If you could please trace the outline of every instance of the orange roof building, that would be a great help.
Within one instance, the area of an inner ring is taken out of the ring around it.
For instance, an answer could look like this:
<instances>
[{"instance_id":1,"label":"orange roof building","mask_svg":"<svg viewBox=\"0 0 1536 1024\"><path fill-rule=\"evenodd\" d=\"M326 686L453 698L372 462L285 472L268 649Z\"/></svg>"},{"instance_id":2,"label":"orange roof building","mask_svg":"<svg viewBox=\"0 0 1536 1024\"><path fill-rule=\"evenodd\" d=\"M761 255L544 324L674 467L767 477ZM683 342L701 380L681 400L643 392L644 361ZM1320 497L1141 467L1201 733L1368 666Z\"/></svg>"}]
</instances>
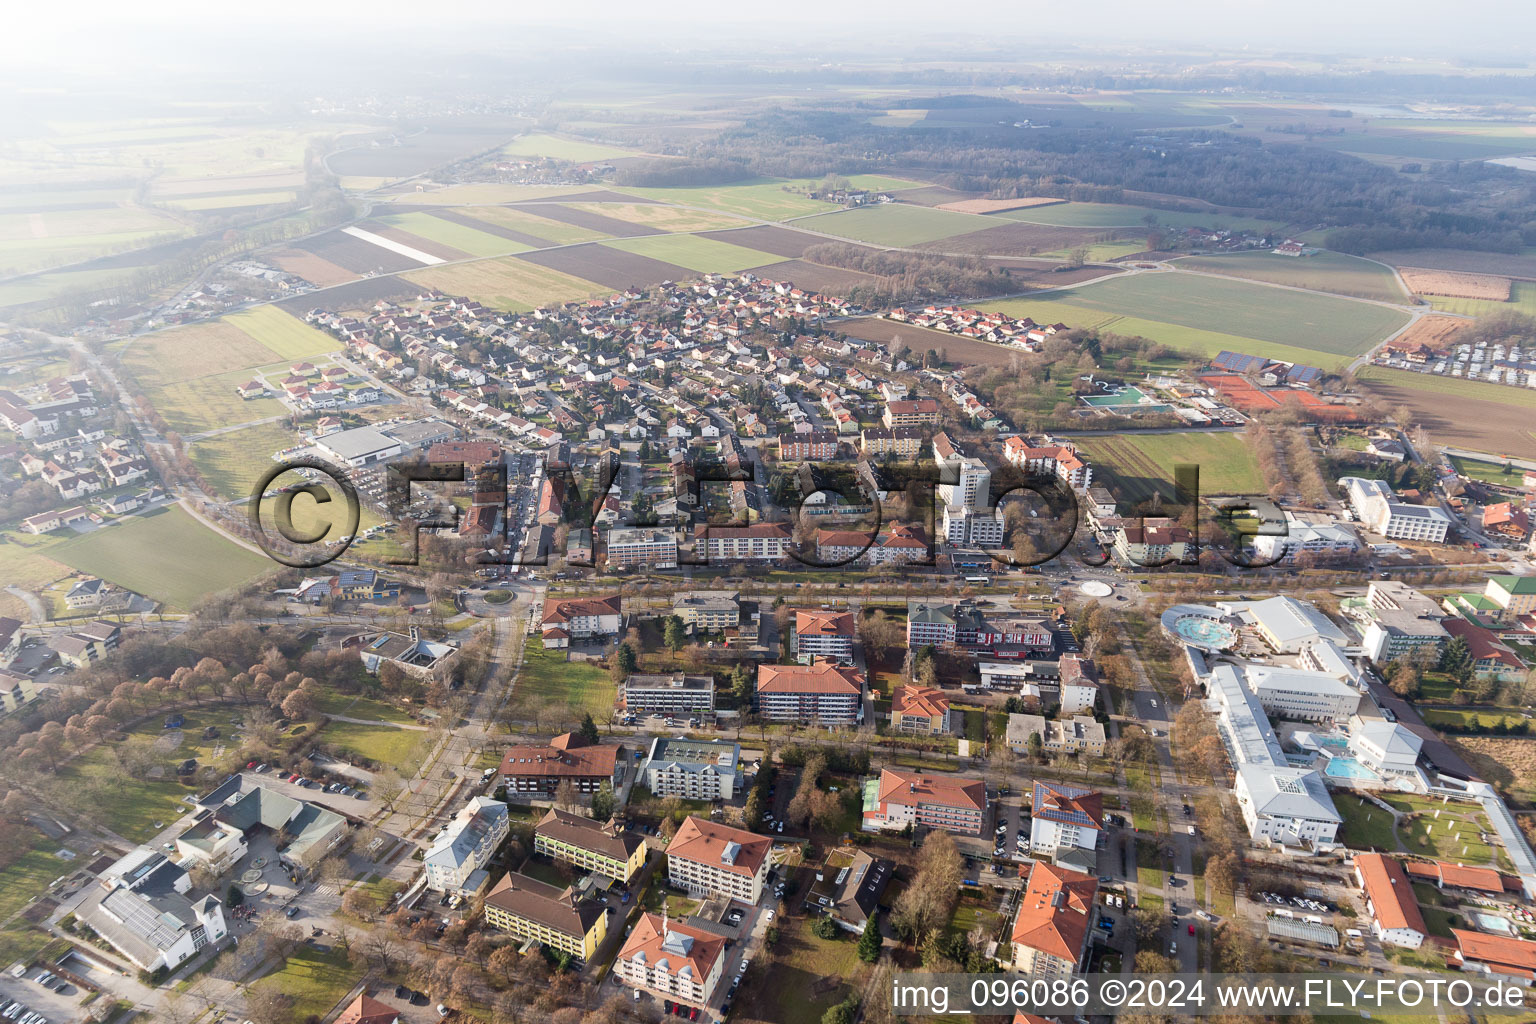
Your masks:
<instances>
[{"instance_id":1,"label":"orange roof building","mask_svg":"<svg viewBox=\"0 0 1536 1024\"><path fill-rule=\"evenodd\" d=\"M1452 935L1457 945L1452 959L1471 969L1512 976L1528 980L1536 978L1536 941L1521 939L1499 935L1468 931L1452 928Z\"/></svg>"},{"instance_id":2,"label":"orange roof building","mask_svg":"<svg viewBox=\"0 0 1536 1024\"><path fill-rule=\"evenodd\" d=\"M687 1004L702 1007L708 1003L724 971L725 938L682 923L671 921L658 914L647 913L642 916L625 942L614 963L614 970L627 983Z\"/></svg>"},{"instance_id":3,"label":"orange roof building","mask_svg":"<svg viewBox=\"0 0 1536 1024\"><path fill-rule=\"evenodd\" d=\"M557 600L553 598L546 600L541 621L542 635L545 647L568 647L571 639L586 639L618 636L622 626L622 604L620 595L614 594L600 597Z\"/></svg>"},{"instance_id":4,"label":"orange roof building","mask_svg":"<svg viewBox=\"0 0 1536 1024\"><path fill-rule=\"evenodd\" d=\"M365 994L359 994L341 1013L335 1020L333 1024L398 1024L399 1014L395 1009Z\"/></svg>"},{"instance_id":5,"label":"orange roof building","mask_svg":"<svg viewBox=\"0 0 1536 1024\"><path fill-rule=\"evenodd\" d=\"M800 657L825 658L845 662L852 662L855 627L853 614L844 612L797 610L791 644L791 651Z\"/></svg>"},{"instance_id":6,"label":"orange roof building","mask_svg":"<svg viewBox=\"0 0 1536 1024\"><path fill-rule=\"evenodd\" d=\"M980 835L986 815L986 786L979 780L888 769L883 769L879 776L866 785L862 827L868 831L902 829L910 825L920 825L968 835Z\"/></svg>"},{"instance_id":7,"label":"orange roof building","mask_svg":"<svg viewBox=\"0 0 1536 1024\"><path fill-rule=\"evenodd\" d=\"M853 725L862 720L865 676L856 669L826 660L815 660L809 665L758 665L756 696L760 713L771 721L798 722L818 722L823 725Z\"/></svg>"},{"instance_id":8,"label":"orange roof building","mask_svg":"<svg viewBox=\"0 0 1536 1024\"><path fill-rule=\"evenodd\" d=\"M1357 853L1355 857L1355 873L1366 898L1367 909L1372 917L1372 931L1383 943L1417 949L1429 935L1407 873L1396 859L1377 853Z\"/></svg>"},{"instance_id":9,"label":"orange roof building","mask_svg":"<svg viewBox=\"0 0 1536 1024\"><path fill-rule=\"evenodd\" d=\"M753 904L759 899L769 868L769 855L772 839L689 815L673 837L666 850L670 885L701 895L721 894Z\"/></svg>"},{"instance_id":10,"label":"orange roof building","mask_svg":"<svg viewBox=\"0 0 1536 1024\"><path fill-rule=\"evenodd\" d=\"M1404 864L1405 871L1415 879L1423 879L1431 882L1439 888L1457 888L1491 894L1501 894L1510 888L1502 874L1493 868L1464 866L1440 861L1410 860Z\"/></svg>"},{"instance_id":11,"label":"orange roof building","mask_svg":"<svg viewBox=\"0 0 1536 1024\"><path fill-rule=\"evenodd\" d=\"M1047 979L1067 977L1076 972L1086 951L1097 888L1094 876L1037 861L1032 866L1020 901L1011 936L1014 970L1032 977Z\"/></svg>"},{"instance_id":12,"label":"orange roof building","mask_svg":"<svg viewBox=\"0 0 1536 1024\"><path fill-rule=\"evenodd\" d=\"M912 734L947 734L950 730L950 704L945 694L937 688L913 685L904 685L894 689L890 714L893 731Z\"/></svg>"},{"instance_id":13,"label":"orange roof building","mask_svg":"<svg viewBox=\"0 0 1536 1024\"><path fill-rule=\"evenodd\" d=\"M547 745L527 744L510 747L503 758L500 773L509 792L542 794L555 792L561 782L570 780L579 792L597 792L605 782L616 787L622 745L590 744L577 733L568 733L554 737Z\"/></svg>"}]
</instances>

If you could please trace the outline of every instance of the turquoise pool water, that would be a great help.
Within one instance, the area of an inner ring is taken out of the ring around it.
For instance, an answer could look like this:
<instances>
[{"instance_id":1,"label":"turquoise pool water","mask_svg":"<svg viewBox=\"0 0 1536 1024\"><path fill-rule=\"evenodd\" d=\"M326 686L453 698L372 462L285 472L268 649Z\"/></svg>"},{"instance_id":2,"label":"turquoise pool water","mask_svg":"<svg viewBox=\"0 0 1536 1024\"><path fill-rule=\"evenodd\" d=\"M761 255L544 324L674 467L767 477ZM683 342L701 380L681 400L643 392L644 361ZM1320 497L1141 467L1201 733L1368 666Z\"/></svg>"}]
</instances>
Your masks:
<instances>
[{"instance_id":1,"label":"turquoise pool water","mask_svg":"<svg viewBox=\"0 0 1536 1024\"><path fill-rule=\"evenodd\" d=\"M1334 736L1328 736L1326 737L1315 737L1318 744L1329 749L1344 750L1348 749L1348 743L1345 738Z\"/></svg>"},{"instance_id":2,"label":"turquoise pool water","mask_svg":"<svg viewBox=\"0 0 1536 1024\"><path fill-rule=\"evenodd\" d=\"M1352 757L1331 757L1324 768L1325 775L1335 778L1374 781L1379 780L1377 773L1363 765L1356 759Z\"/></svg>"},{"instance_id":3,"label":"turquoise pool water","mask_svg":"<svg viewBox=\"0 0 1536 1024\"><path fill-rule=\"evenodd\" d=\"M1235 632L1225 624L1193 616L1187 616L1176 621L1173 626L1174 631L1182 637L1198 644L1212 646L1228 643L1235 640Z\"/></svg>"},{"instance_id":4,"label":"turquoise pool water","mask_svg":"<svg viewBox=\"0 0 1536 1024\"><path fill-rule=\"evenodd\" d=\"M1115 394L1098 394L1084 397L1083 401L1089 406L1102 407L1137 404L1147 397L1140 389L1133 387L1128 387Z\"/></svg>"}]
</instances>

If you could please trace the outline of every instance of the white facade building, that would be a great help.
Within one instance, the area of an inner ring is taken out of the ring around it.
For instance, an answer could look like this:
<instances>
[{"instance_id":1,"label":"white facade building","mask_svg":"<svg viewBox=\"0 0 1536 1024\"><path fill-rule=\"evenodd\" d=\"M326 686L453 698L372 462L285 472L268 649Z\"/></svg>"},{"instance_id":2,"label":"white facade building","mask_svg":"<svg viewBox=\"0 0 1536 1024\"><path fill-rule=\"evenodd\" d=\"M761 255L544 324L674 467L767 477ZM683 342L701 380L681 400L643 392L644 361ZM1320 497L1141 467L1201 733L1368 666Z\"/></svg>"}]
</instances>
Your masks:
<instances>
[{"instance_id":1,"label":"white facade building","mask_svg":"<svg viewBox=\"0 0 1536 1024\"><path fill-rule=\"evenodd\" d=\"M509 833L510 821L507 804L480 795L464 807L433 841L424 855L423 863L429 889L439 893L471 894L479 891L489 879L484 867Z\"/></svg>"}]
</instances>

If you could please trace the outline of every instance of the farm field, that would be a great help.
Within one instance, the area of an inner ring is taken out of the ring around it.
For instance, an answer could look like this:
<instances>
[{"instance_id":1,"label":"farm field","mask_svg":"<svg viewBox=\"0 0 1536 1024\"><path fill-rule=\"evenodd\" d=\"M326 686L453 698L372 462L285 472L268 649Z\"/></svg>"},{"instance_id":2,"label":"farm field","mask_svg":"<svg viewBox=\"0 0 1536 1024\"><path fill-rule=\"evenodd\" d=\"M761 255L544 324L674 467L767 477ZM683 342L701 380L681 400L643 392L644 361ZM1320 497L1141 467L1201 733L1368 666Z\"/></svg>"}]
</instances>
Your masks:
<instances>
[{"instance_id":1,"label":"farm field","mask_svg":"<svg viewBox=\"0 0 1536 1024\"><path fill-rule=\"evenodd\" d=\"M491 206L464 207L454 211L460 216L497 228L518 233L531 245L538 241L538 246L572 244L603 239L610 236L601 231L537 215L540 204L531 208L523 207Z\"/></svg>"},{"instance_id":2,"label":"farm field","mask_svg":"<svg viewBox=\"0 0 1536 1024\"><path fill-rule=\"evenodd\" d=\"M910 246L974 232L988 225L976 215L959 213L922 206L885 204L845 210L797 220L796 227L878 245L897 246Z\"/></svg>"},{"instance_id":3,"label":"farm field","mask_svg":"<svg viewBox=\"0 0 1536 1024\"><path fill-rule=\"evenodd\" d=\"M731 185L664 188L622 188L624 193L684 207L700 207L732 213L767 221L782 221L793 217L827 212L830 205L789 190L788 186L794 184L784 179L765 178Z\"/></svg>"},{"instance_id":4,"label":"farm field","mask_svg":"<svg viewBox=\"0 0 1536 1024\"><path fill-rule=\"evenodd\" d=\"M1378 264L1341 253L1321 252L1309 257L1287 257L1266 251L1180 258L1174 263L1175 267L1328 292L1355 297L1402 303L1409 301L1389 269Z\"/></svg>"},{"instance_id":5,"label":"farm field","mask_svg":"<svg viewBox=\"0 0 1536 1024\"><path fill-rule=\"evenodd\" d=\"M1444 349L1454 343L1454 335L1459 331L1471 325L1472 321L1456 317L1431 315L1420 318L1399 336L1394 342L1407 346L1423 344L1437 350Z\"/></svg>"},{"instance_id":6,"label":"farm field","mask_svg":"<svg viewBox=\"0 0 1536 1024\"><path fill-rule=\"evenodd\" d=\"M533 134L519 137L502 147L502 152L509 155L537 157L583 162L617 159L639 155L637 151L623 149L603 144L558 137L546 134Z\"/></svg>"},{"instance_id":7,"label":"farm field","mask_svg":"<svg viewBox=\"0 0 1536 1024\"><path fill-rule=\"evenodd\" d=\"M249 335L283 360L302 360L339 350L342 346L335 338L305 323L274 305L268 304L258 306L229 316L225 321Z\"/></svg>"},{"instance_id":8,"label":"farm field","mask_svg":"<svg viewBox=\"0 0 1536 1024\"><path fill-rule=\"evenodd\" d=\"M978 214L989 214L1062 203L1066 200L1046 197L1026 197L1014 199L988 199L984 198L960 200L939 204L937 208L958 212Z\"/></svg>"},{"instance_id":9,"label":"farm field","mask_svg":"<svg viewBox=\"0 0 1536 1024\"><path fill-rule=\"evenodd\" d=\"M1516 804L1527 806L1536 805L1536 739L1507 737L1455 736L1447 738L1448 742L1486 779L1495 785Z\"/></svg>"},{"instance_id":10,"label":"farm field","mask_svg":"<svg viewBox=\"0 0 1536 1024\"><path fill-rule=\"evenodd\" d=\"M1365 388L1390 407L1406 404L1418 424L1424 426L1440 443L1498 455L1536 459L1535 390L1371 366L1362 368L1359 377Z\"/></svg>"},{"instance_id":11,"label":"farm field","mask_svg":"<svg viewBox=\"0 0 1536 1024\"><path fill-rule=\"evenodd\" d=\"M696 272L679 265L612 248L603 243L591 243L578 246L532 252L515 258L563 273L588 279L606 288L617 289L646 286L669 280L676 281L687 280L696 276Z\"/></svg>"},{"instance_id":12,"label":"farm field","mask_svg":"<svg viewBox=\"0 0 1536 1024\"><path fill-rule=\"evenodd\" d=\"M171 429L185 436L242 423L284 415L288 410L274 398L241 399L234 389L251 378L252 373L248 368L145 389L151 404L165 418Z\"/></svg>"},{"instance_id":13,"label":"farm field","mask_svg":"<svg viewBox=\"0 0 1536 1024\"><path fill-rule=\"evenodd\" d=\"M1266 489L1257 465L1240 436L1228 433L1178 433L1166 434L1087 436L1079 438L1080 446L1092 456L1098 474L1111 478L1110 487L1125 503L1136 504L1160 492L1167 501L1174 499L1173 468L1176 463L1194 463L1200 467L1201 495L1264 494Z\"/></svg>"},{"instance_id":14,"label":"farm field","mask_svg":"<svg viewBox=\"0 0 1536 1024\"><path fill-rule=\"evenodd\" d=\"M734 272L775 262L775 255L696 235L680 234L664 234L612 240L601 244L607 247L659 260L699 272Z\"/></svg>"},{"instance_id":15,"label":"farm field","mask_svg":"<svg viewBox=\"0 0 1536 1024\"><path fill-rule=\"evenodd\" d=\"M1450 249L1415 249L1378 252L1370 254L1372 258L1394 265L1474 273L1484 273L1517 278L1536 279L1536 251L1517 255Z\"/></svg>"},{"instance_id":16,"label":"farm field","mask_svg":"<svg viewBox=\"0 0 1536 1024\"><path fill-rule=\"evenodd\" d=\"M297 443L295 434L280 423L263 423L212 436L189 444L187 454L217 495L230 500L249 496L261 474L274 466L269 455Z\"/></svg>"},{"instance_id":17,"label":"farm field","mask_svg":"<svg viewBox=\"0 0 1536 1024\"><path fill-rule=\"evenodd\" d=\"M1120 231L1041 225L988 217L982 220L982 228L920 244L918 248L945 253L979 256L1033 256L1052 251L1062 251L1112 240ZM1144 242L1136 242L1136 251L1144 249Z\"/></svg>"},{"instance_id":18,"label":"farm field","mask_svg":"<svg viewBox=\"0 0 1536 1024\"><path fill-rule=\"evenodd\" d=\"M206 195L164 200L165 204L177 209L191 211L200 211L234 209L266 205L279 205L293 202L298 194L292 191L270 191L268 192L240 192L229 194Z\"/></svg>"},{"instance_id":19,"label":"farm field","mask_svg":"<svg viewBox=\"0 0 1536 1024\"><path fill-rule=\"evenodd\" d=\"M296 249L268 252L265 257L280 269L301 277L317 287L324 288L353 281L357 278L357 274L311 253Z\"/></svg>"},{"instance_id":20,"label":"farm field","mask_svg":"<svg viewBox=\"0 0 1536 1024\"><path fill-rule=\"evenodd\" d=\"M132 342L122 357L125 366L146 390L226 372L251 368L271 362L275 350L264 345L251 333L241 329L230 317L222 320L176 328L141 337ZM280 310L273 310L279 315L286 317Z\"/></svg>"},{"instance_id":21,"label":"farm field","mask_svg":"<svg viewBox=\"0 0 1536 1024\"><path fill-rule=\"evenodd\" d=\"M911 350L921 353L929 350L942 351L949 360L963 364L985 366L1006 366L1020 353L1006 347L885 319L869 317L847 321L839 325L841 331L853 337L889 345L898 342Z\"/></svg>"},{"instance_id":22,"label":"farm field","mask_svg":"<svg viewBox=\"0 0 1536 1024\"><path fill-rule=\"evenodd\" d=\"M1478 299L1499 302L1509 302L1511 290L1511 279L1494 275L1403 267L1398 270L1408 287L1416 294L1443 297Z\"/></svg>"},{"instance_id":23,"label":"farm field","mask_svg":"<svg viewBox=\"0 0 1536 1024\"><path fill-rule=\"evenodd\" d=\"M826 243L827 239L789 228L767 225L754 226L702 233L704 237L773 254L785 258L799 258L810 247Z\"/></svg>"},{"instance_id":24,"label":"farm field","mask_svg":"<svg viewBox=\"0 0 1536 1024\"><path fill-rule=\"evenodd\" d=\"M62 532L40 536L8 530L0 533L0 576L9 584L31 589L40 588L68 574L71 569L52 557L51 550L66 534Z\"/></svg>"},{"instance_id":25,"label":"farm field","mask_svg":"<svg viewBox=\"0 0 1536 1024\"><path fill-rule=\"evenodd\" d=\"M390 214L377 218L381 223L461 251L471 256L486 257L509 254L527 250L531 246L420 211Z\"/></svg>"},{"instance_id":26,"label":"farm field","mask_svg":"<svg viewBox=\"0 0 1536 1024\"><path fill-rule=\"evenodd\" d=\"M1161 209L1132 205L1071 202L1003 212L991 216L1037 224L1092 228L1129 228L1144 232L1148 228L1144 218L1152 215L1159 225L1179 228L1192 227L1230 228L1262 230L1279 224L1275 222L1234 215Z\"/></svg>"},{"instance_id":27,"label":"farm field","mask_svg":"<svg viewBox=\"0 0 1536 1024\"><path fill-rule=\"evenodd\" d=\"M50 549L48 556L86 573L96 575L181 610L190 609L207 596L247 582L278 566L263 556L233 544L202 525L177 506L141 516L130 517L111 526L65 540Z\"/></svg>"},{"instance_id":28,"label":"farm field","mask_svg":"<svg viewBox=\"0 0 1536 1024\"><path fill-rule=\"evenodd\" d=\"M564 205L570 208L596 213L668 232L696 232L727 229L742 226L743 220L739 217L725 213L689 210L658 203L591 203L571 202Z\"/></svg>"},{"instance_id":29,"label":"farm field","mask_svg":"<svg viewBox=\"0 0 1536 1024\"><path fill-rule=\"evenodd\" d=\"M846 295L850 290L858 285L875 281L875 276L858 271L828 266L797 259L791 259L750 268L761 277L777 281L788 281L807 290L832 294Z\"/></svg>"},{"instance_id":30,"label":"farm field","mask_svg":"<svg viewBox=\"0 0 1536 1024\"><path fill-rule=\"evenodd\" d=\"M418 285L435 288L450 294L464 296L500 309L526 311L541 305L585 298L602 290L598 284L512 256L460 264L422 269L405 274L404 278Z\"/></svg>"},{"instance_id":31,"label":"farm field","mask_svg":"<svg viewBox=\"0 0 1536 1024\"><path fill-rule=\"evenodd\" d=\"M412 177L475 154L487 152L508 142L517 129L518 121L507 117L502 125L483 122L468 128L447 120L436 124L429 122L420 130L388 140L387 144L375 146L359 137L357 146L333 153L327 160L329 169L343 179L343 187L377 188L388 180Z\"/></svg>"},{"instance_id":32,"label":"farm field","mask_svg":"<svg viewBox=\"0 0 1536 1024\"><path fill-rule=\"evenodd\" d=\"M588 203L577 206L553 203L528 204L532 211L545 218L568 224L584 230L599 232L610 237L630 237L663 233L660 229L625 220L599 212L603 207Z\"/></svg>"},{"instance_id":33,"label":"farm field","mask_svg":"<svg viewBox=\"0 0 1536 1024\"><path fill-rule=\"evenodd\" d=\"M400 272L420 267L421 263L413 258L405 256L336 229L313 237L296 240L291 247L312 254L357 275Z\"/></svg>"},{"instance_id":34,"label":"farm field","mask_svg":"<svg viewBox=\"0 0 1536 1024\"><path fill-rule=\"evenodd\" d=\"M1514 312L1536 317L1536 282L1523 280L1513 280L1510 289L1510 297L1506 302L1485 299L1442 297L1435 294L1427 297L1435 309L1464 316L1479 317L1502 312Z\"/></svg>"},{"instance_id":35,"label":"farm field","mask_svg":"<svg viewBox=\"0 0 1536 1024\"><path fill-rule=\"evenodd\" d=\"M411 192L385 197L391 203L404 205L425 204L455 204L472 205L510 203L558 197L574 197L584 193L598 190L596 186L547 186L486 183L456 185L419 192Z\"/></svg>"},{"instance_id":36,"label":"farm field","mask_svg":"<svg viewBox=\"0 0 1536 1024\"><path fill-rule=\"evenodd\" d=\"M25 213L0 213L0 272L12 274L58 266L141 247L152 241L178 237L188 233L188 228L172 216L162 211L125 204L93 209L56 210Z\"/></svg>"},{"instance_id":37,"label":"farm field","mask_svg":"<svg viewBox=\"0 0 1536 1024\"><path fill-rule=\"evenodd\" d=\"M1081 247L1085 250L1085 260L1090 263L1110 261L1145 251L1144 241L1131 240L1127 241L1101 242L1089 243ZM1067 259L1073 251L1073 247L1039 254L1044 258Z\"/></svg>"}]
</instances>

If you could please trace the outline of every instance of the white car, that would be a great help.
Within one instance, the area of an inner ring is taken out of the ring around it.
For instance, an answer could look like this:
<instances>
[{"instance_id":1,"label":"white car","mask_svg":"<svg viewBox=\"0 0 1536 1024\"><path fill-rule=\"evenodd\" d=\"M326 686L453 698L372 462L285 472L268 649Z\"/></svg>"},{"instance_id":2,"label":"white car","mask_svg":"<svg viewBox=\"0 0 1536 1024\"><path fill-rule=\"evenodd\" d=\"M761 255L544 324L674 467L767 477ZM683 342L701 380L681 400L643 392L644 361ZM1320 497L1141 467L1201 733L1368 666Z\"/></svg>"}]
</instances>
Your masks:
<instances>
[{"instance_id":1,"label":"white car","mask_svg":"<svg viewBox=\"0 0 1536 1024\"><path fill-rule=\"evenodd\" d=\"M1149 703L1151 707L1155 709L1159 706L1157 699L1150 699Z\"/></svg>"},{"instance_id":2,"label":"white car","mask_svg":"<svg viewBox=\"0 0 1536 1024\"><path fill-rule=\"evenodd\" d=\"M770 922L774 919L774 911L771 909L765 911L765 919Z\"/></svg>"}]
</instances>

